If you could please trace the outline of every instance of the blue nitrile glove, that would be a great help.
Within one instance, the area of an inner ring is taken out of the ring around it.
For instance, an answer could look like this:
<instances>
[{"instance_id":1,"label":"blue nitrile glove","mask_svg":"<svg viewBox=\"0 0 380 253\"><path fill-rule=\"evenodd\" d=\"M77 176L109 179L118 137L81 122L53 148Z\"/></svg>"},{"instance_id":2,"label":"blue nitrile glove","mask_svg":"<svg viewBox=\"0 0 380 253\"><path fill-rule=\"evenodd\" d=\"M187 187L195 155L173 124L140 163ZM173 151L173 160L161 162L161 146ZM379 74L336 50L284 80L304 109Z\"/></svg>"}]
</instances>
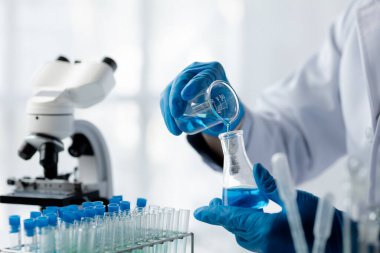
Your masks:
<instances>
[{"instance_id":1,"label":"blue nitrile glove","mask_svg":"<svg viewBox=\"0 0 380 253\"><path fill-rule=\"evenodd\" d=\"M175 121L175 118L179 118L183 113L186 107L187 102L197 96L200 90L210 85L214 80L221 80L229 83L222 65L218 62L210 62L206 63L194 62L183 70L167 87L161 94L160 106L163 117L167 127L172 134L179 135L183 132L178 127ZM218 134L226 131L224 124L220 124L204 131L204 133L214 136L218 136ZM238 116L231 125L231 130L235 129L239 124L244 114L244 109L242 104L240 102L240 110Z\"/></svg>"},{"instance_id":2,"label":"blue nitrile glove","mask_svg":"<svg viewBox=\"0 0 380 253\"><path fill-rule=\"evenodd\" d=\"M194 214L195 218L201 221L214 225L220 225L236 236L236 240L239 245L249 250L254 251L268 253L281 253L295 252L286 215L283 209L280 213L271 214L265 213L261 210L257 209L228 206L223 206L221 199L218 198L211 201L209 206L202 207L197 209ZM313 240L313 229L315 216L318 203L318 197L303 191L297 191L297 201L308 246L311 251ZM258 185L260 191L273 201L281 205L283 204L280 198L274 178L269 173L263 166L257 163L254 167L254 177ZM330 253L337 253L342 252L342 235L343 217L341 211L335 209L335 211L331 235L327 243L325 252Z\"/></svg>"}]
</instances>

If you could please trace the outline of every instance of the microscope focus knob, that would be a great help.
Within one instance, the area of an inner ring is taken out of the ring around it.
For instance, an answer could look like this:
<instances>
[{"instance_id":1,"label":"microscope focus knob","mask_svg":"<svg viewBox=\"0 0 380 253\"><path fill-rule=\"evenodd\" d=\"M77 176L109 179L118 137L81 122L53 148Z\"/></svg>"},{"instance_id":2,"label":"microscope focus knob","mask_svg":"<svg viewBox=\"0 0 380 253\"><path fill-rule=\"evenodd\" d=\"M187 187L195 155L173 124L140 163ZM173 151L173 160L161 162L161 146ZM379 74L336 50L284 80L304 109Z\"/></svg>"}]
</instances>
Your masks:
<instances>
[{"instance_id":1,"label":"microscope focus knob","mask_svg":"<svg viewBox=\"0 0 380 253\"><path fill-rule=\"evenodd\" d=\"M103 62L105 63L112 68L113 71L115 72L117 68L117 64L113 59L108 57L104 57L102 61Z\"/></svg>"},{"instance_id":2,"label":"microscope focus knob","mask_svg":"<svg viewBox=\"0 0 380 253\"><path fill-rule=\"evenodd\" d=\"M90 142L86 136L82 134L74 134L72 137L73 142L71 146L70 146L68 150L70 154L74 157L79 157L83 155L94 155L94 151L93 150Z\"/></svg>"}]
</instances>

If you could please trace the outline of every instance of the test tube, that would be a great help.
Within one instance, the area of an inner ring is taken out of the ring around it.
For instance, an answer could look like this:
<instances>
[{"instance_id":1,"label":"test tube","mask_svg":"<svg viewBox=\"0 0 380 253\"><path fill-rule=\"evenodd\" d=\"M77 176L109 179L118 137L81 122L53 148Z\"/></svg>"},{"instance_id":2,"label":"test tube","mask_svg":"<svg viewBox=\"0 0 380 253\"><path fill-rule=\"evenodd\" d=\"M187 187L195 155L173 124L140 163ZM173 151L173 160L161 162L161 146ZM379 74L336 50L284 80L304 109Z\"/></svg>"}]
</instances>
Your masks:
<instances>
[{"instance_id":1,"label":"test tube","mask_svg":"<svg viewBox=\"0 0 380 253\"><path fill-rule=\"evenodd\" d=\"M112 232L112 219L111 214L107 212L108 213L105 213L103 218L104 224L104 230L105 228L104 235L104 252L107 252L111 250L112 246L112 242L111 238Z\"/></svg>"},{"instance_id":2,"label":"test tube","mask_svg":"<svg viewBox=\"0 0 380 253\"><path fill-rule=\"evenodd\" d=\"M71 252L75 248L77 241L77 237L74 237L74 228L75 230L74 223L74 213L70 211L64 211L62 214L62 224L60 234L61 245L63 249L63 252Z\"/></svg>"},{"instance_id":3,"label":"test tube","mask_svg":"<svg viewBox=\"0 0 380 253\"><path fill-rule=\"evenodd\" d=\"M141 243L145 243L143 242L147 241L148 237L150 217L150 213L147 211L142 211L141 214L141 230L140 228Z\"/></svg>"},{"instance_id":4,"label":"test tube","mask_svg":"<svg viewBox=\"0 0 380 253\"><path fill-rule=\"evenodd\" d=\"M160 210L159 206L154 205L150 205L152 206L149 206L148 220L147 235L147 240L153 240L158 238L159 234L159 228L160 218L159 216Z\"/></svg>"},{"instance_id":5,"label":"test tube","mask_svg":"<svg viewBox=\"0 0 380 253\"><path fill-rule=\"evenodd\" d=\"M135 242L137 243L141 243L144 239L144 231L145 221L144 208L142 207L136 207L133 212L132 216L135 221Z\"/></svg>"},{"instance_id":6,"label":"test tube","mask_svg":"<svg viewBox=\"0 0 380 253\"><path fill-rule=\"evenodd\" d=\"M169 237L170 235L170 231L172 227L173 223L174 213L175 209L173 208L165 207L163 210L163 237Z\"/></svg>"},{"instance_id":7,"label":"test tube","mask_svg":"<svg viewBox=\"0 0 380 253\"><path fill-rule=\"evenodd\" d=\"M50 239L49 239L52 246L52 252L59 252L56 247L56 236L57 232L60 232L57 229L57 214L55 213L49 213L45 216L48 218L48 223L51 230Z\"/></svg>"},{"instance_id":8,"label":"test tube","mask_svg":"<svg viewBox=\"0 0 380 253\"><path fill-rule=\"evenodd\" d=\"M36 246L35 227L35 223L34 219L25 219L24 222L24 228L25 234L24 243L24 247L25 251L30 252L32 252L36 250Z\"/></svg>"},{"instance_id":9,"label":"test tube","mask_svg":"<svg viewBox=\"0 0 380 253\"><path fill-rule=\"evenodd\" d=\"M124 245L127 247L131 246L135 244L136 223L135 219L131 216L127 216L124 221L125 231L126 231L124 237L125 241Z\"/></svg>"},{"instance_id":10,"label":"test tube","mask_svg":"<svg viewBox=\"0 0 380 253\"><path fill-rule=\"evenodd\" d=\"M105 238L105 233L106 231L104 218L105 210L105 205L96 205L94 209L95 211L95 224L96 228L95 237L95 252L100 252L98 253L104 252Z\"/></svg>"},{"instance_id":11,"label":"test tube","mask_svg":"<svg viewBox=\"0 0 380 253\"><path fill-rule=\"evenodd\" d=\"M109 243L111 250L116 250L118 247L119 240L118 239L118 235L119 231L118 227L119 227L118 217L119 211L120 209L119 204L114 203L110 203L109 205L108 203L108 213L110 214L110 218L108 226L109 240L110 240Z\"/></svg>"},{"instance_id":12,"label":"test tube","mask_svg":"<svg viewBox=\"0 0 380 253\"><path fill-rule=\"evenodd\" d=\"M332 224L334 216L334 208L332 204L333 200L333 196L331 194L327 194L327 195L320 199L318 203L317 211L313 230L314 236L314 241L312 251L312 253L321 253L325 252L326 243L328 238L330 237Z\"/></svg>"},{"instance_id":13,"label":"test tube","mask_svg":"<svg viewBox=\"0 0 380 253\"><path fill-rule=\"evenodd\" d=\"M9 243L12 249L19 250L21 247L21 239L20 220L20 216L16 215L13 215L9 216L10 233L9 236Z\"/></svg>"},{"instance_id":14,"label":"test tube","mask_svg":"<svg viewBox=\"0 0 380 253\"><path fill-rule=\"evenodd\" d=\"M39 239L40 237L39 246L39 252L42 253L49 253L54 252L55 249L54 240L52 240L52 237L54 237L54 232L49 225L48 217L44 216L43 216L36 218L36 223L39 229Z\"/></svg>"},{"instance_id":15,"label":"test tube","mask_svg":"<svg viewBox=\"0 0 380 253\"><path fill-rule=\"evenodd\" d=\"M189 222L190 210L179 209L179 217L178 228L177 232L180 234L184 234L188 232ZM186 252L187 238L183 238L183 239L178 241L177 250L178 253L184 253Z\"/></svg>"},{"instance_id":16,"label":"test tube","mask_svg":"<svg viewBox=\"0 0 380 253\"><path fill-rule=\"evenodd\" d=\"M85 211L85 216L81 221L79 225L78 234L77 252L86 253L91 253L95 252L95 231L96 229L93 217L94 217L94 209L88 209L86 210ZM91 210L93 211L88 211Z\"/></svg>"},{"instance_id":17,"label":"test tube","mask_svg":"<svg viewBox=\"0 0 380 253\"><path fill-rule=\"evenodd\" d=\"M173 237L177 235L179 230L179 210L174 210L172 222L172 225L169 231L169 237ZM177 253L178 241L179 240L174 240L174 241L169 243L168 247L168 251L171 253Z\"/></svg>"},{"instance_id":18,"label":"test tube","mask_svg":"<svg viewBox=\"0 0 380 253\"><path fill-rule=\"evenodd\" d=\"M276 182L279 192L281 198L284 203L292 237L295 249L297 253L303 253L308 251L308 249L302 225L301 218L296 200L297 194L293 181L290 174L290 170L287 159L286 155L282 153L275 153L272 158L272 163L273 173L276 179Z\"/></svg>"}]
</instances>

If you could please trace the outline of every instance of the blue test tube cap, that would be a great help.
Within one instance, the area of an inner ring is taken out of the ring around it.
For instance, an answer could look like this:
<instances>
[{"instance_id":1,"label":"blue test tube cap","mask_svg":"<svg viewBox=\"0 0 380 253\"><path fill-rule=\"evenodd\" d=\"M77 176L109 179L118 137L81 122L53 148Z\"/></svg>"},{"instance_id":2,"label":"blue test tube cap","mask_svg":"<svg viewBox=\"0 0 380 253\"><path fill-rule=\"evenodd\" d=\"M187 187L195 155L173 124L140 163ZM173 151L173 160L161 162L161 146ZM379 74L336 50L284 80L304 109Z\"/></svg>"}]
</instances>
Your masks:
<instances>
[{"instance_id":1,"label":"blue test tube cap","mask_svg":"<svg viewBox=\"0 0 380 253\"><path fill-rule=\"evenodd\" d=\"M66 223L70 223L71 225L74 221L74 215L72 211L64 211L62 215L62 220Z\"/></svg>"},{"instance_id":2,"label":"blue test tube cap","mask_svg":"<svg viewBox=\"0 0 380 253\"><path fill-rule=\"evenodd\" d=\"M94 208L92 207L88 207L84 208L84 217L93 218L94 218L96 213Z\"/></svg>"},{"instance_id":3,"label":"blue test tube cap","mask_svg":"<svg viewBox=\"0 0 380 253\"><path fill-rule=\"evenodd\" d=\"M70 205L66 206L67 210L73 211L77 211L79 209L78 206L79 205Z\"/></svg>"},{"instance_id":4,"label":"blue test tube cap","mask_svg":"<svg viewBox=\"0 0 380 253\"><path fill-rule=\"evenodd\" d=\"M111 199L116 199L120 202L121 201L123 201L123 196L121 195L115 195L111 197L113 198Z\"/></svg>"},{"instance_id":5,"label":"blue test tube cap","mask_svg":"<svg viewBox=\"0 0 380 253\"><path fill-rule=\"evenodd\" d=\"M30 218L34 219L41 216L43 214L41 212L37 211L31 211L30 214Z\"/></svg>"},{"instance_id":6,"label":"blue test tube cap","mask_svg":"<svg viewBox=\"0 0 380 253\"><path fill-rule=\"evenodd\" d=\"M35 232L35 223L34 219L25 219L23 223L24 223L24 229L26 233L26 236L31 237L33 237Z\"/></svg>"},{"instance_id":7,"label":"blue test tube cap","mask_svg":"<svg viewBox=\"0 0 380 253\"><path fill-rule=\"evenodd\" d=\"M9 224L11 228L11 233L18 233L20 229L20 216L18 215L12 215L10 216L9 217Z\"/></svg>"},{"instance_id":8,"label":"blue test tube cap","mask_svg":"<svg viewBox=\"0 0 380 253\"><path fill-rule=\"evenodd\" d=\"M48 210L52 210L56 212L57 212L59 208L58 206L46 206L45 210L46 209Z\"/></svg>"},{"instance_id":9,"label":"blue test tube cap","mask_svg":"<svg viewBox=\"0 0 380 253\"><path fill-rule=\"evenodd\" d=\"M120 202L121 201L117 198L113 198L113 197L109 199L109 204L119 204Z\"/></svg>"},{"instance_id":10,"label":"blue test tube cap","mask_svg":"<svg viewBox=\"0 0 380 253\"><path fill-rule=\"evenodd\" d=\"M48 218L45 216L39 216L41 217L37 217L36 220L36 226L40 228L45 227L49 226L48 225Z\"/></svg>"},{"instance_id":11,"label":"blue test tube cap","mask_svg":"<svg viewBox=\"0 0 380 253\"><path fill-rule=\"evenodd\" d=\"M99 206L101 205L97 206L95 206L95 212L97 216L104 216L105 212L105 206L103 205Z\"/></svg>"},{"instance_id":12,"label":"blue test tube cap","mask_svg":"<svg viewBox=\"0 0 380 253\"><path fill-rule=\"evenodd\" d=\"M44 215L49 214L57 214L57 211L53 209L43 209L42 212Z\"/></svg>"},{"instance_id":13,"label":"blue test tube cap","mask_svg":"<svg viewBox=\"0 0 380 253\"><path fill-rule=\"evenodd\" d=\"M138 208L145 208L147 203L147 199L143 198L138 198L137 200L137 204L136 204Z\"/></svg>"},{"instance_id":14,"label":"blue test tube cap","mask_svg":"<svg viewBox=\"0 0 380 253\"><path fill-rule=\"evenodd\" d=\"M112 203L108 205L108 212L111 213L115 213L119 212L119 205L114 203Z\"/></svg>"},{"instance_id":15,"label":"blue test tube cap","mask_svg":"<svg viewBox=\"0 0 380 253\"><path fill-rule=\"evenodd\" d=\"M46 215L48 219L48 223L49 225L54 227L57 226L57 214L53 213L50 213L46 214Z\"/></svg>"},{"instance_id":16,"label":"blue test tube cap","mask_svg":"<svg viewBox=\"0 0 380 253\"><path fill-rule=\"evenodd\" d=\"M93 207L94 205L94 203L89 201L85 202L83 202L82 205L83 208L89 207Z\"/></svg>"},{"instance_id":17,"label":"blue test tube cap","mask_svg":"<svg viewBox=\"0 0 380 253\"><path fill-rule=\"evenodd\" d=\"M66 207L61 207L58 209L58 213L59 217L63 218L63 213L65 212L72 211L70 210Z\"/></svg>"},{"instance_id":18,"label":"blue test tube cap","mask_svg":"<svg viewBox=\"0 0 380 253\"><path fill-rule=\"evenodd\" d=\"M120 203L120 207L121 211L126 211L130 210L130 202L128 201L121 201Z\"/></svg>"},{"instance_id":19,"label":"blue test tube cap","mask_svg":"<svg viewBox=\"0 0 380 253\"><path fill-rule=\"evenodd\" d=\"M104 202L102 201L93 201L95 202L91 202L93 203L95 207L98 206L103 206L104 204Z\"/></svg>"},{"instance_id":20,"label":"blue test tube cap","mask_svg":"<svg viewBox=\"0 0 380 253\"><path fill-rule=\"evenodd\" d=\"M85 217L84 210L79 210L75 212L74 211L75 220L80 221L81 221L82 218Z\"/></svg>"}]
</instances>

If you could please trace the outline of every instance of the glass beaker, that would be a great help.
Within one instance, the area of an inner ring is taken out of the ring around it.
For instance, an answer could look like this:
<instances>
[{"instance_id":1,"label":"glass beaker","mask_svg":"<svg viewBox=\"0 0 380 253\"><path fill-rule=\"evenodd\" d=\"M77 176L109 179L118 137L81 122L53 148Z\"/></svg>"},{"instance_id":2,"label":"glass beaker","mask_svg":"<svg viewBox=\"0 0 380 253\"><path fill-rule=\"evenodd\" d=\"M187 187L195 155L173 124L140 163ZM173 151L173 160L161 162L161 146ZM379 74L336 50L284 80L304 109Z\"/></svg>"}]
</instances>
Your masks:
<instances>
[{"instance_id":1,"label":"glass beaker","mask_svg":"<svg viewBox=\"0 0 380 253\"><path fill-rule=\"evenodd\" d=\"M238 115L239 111L239 102L236 94L230 85L220 80L216 80L208 87L200 91L196 97L188 102L184 112L180 118L176 118L177 126L184 132L190 134L195 134L222 123L228 125L234 121Z\"/></svg>"},{"instance_id":2,"label":"glass beaker","mask_svg":"<svg viewBox=\"0 0 380 253\"><path fill-rule=\"evenodd\" d=\"M223 204L227 206L231 206L248 207L260 209L267 205L268 199L262 194L260 192L253 176L253 169L245 150L242 130L238 130L220 134L219 138L221 141L224 155L223 176Z\"/></svg>"}]
</instances>

